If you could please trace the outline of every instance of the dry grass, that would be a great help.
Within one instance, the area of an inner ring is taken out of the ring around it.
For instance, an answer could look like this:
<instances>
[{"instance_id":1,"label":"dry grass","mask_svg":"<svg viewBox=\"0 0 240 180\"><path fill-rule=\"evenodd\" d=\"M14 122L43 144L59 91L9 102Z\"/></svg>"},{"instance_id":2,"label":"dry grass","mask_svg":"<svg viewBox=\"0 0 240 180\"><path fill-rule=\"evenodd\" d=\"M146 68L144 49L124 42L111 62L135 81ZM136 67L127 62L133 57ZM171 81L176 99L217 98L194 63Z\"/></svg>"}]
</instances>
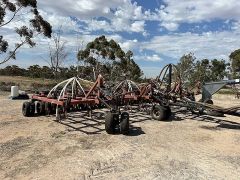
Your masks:
<instances>
[{"instance_id":1,"label":"dry grass","mask_svg":"<svg viewBox=\"0 0 240 180\"><path fill-rule=\"evenodd\" d=\"M57 80L38 78L34 78L18 76L0 76L0 91L10 91L10 87L13 85L17 85L22 90L28 91L45 90L50 89L59 82L63 81L61 80ZM92 84L88 82L82 81L82 86L87 88L88 87L92 85Z\"/></svg>"},{"instance_id":2,"label":"dry grass","mask_svg":"<svg viewBox=\"0 0 240 180\"><path fill-rule=\"evenodd\" d=\"M55 80L46 79L38 78L34 78L19 76L0 76L0 81L5 82L23 83L25 84L36 83L53 83L54 81Z\"/></svg>"},{"instance_id":3,"label":"dry grass","mask_svg":"<svg viewBox=\"0 0 240 180\"><path fill-rule=\"evenodd\" d=\"M19 76L0 76L0 84L6 88L1 90L5 90L9 91L11 86L14 85L15 85L19 86L21 90L31 90L29 91L35 90L39 88L48 88L56 84L56 81L47 79L36 78L32 78Z\"/></svg>"}]
</instances>

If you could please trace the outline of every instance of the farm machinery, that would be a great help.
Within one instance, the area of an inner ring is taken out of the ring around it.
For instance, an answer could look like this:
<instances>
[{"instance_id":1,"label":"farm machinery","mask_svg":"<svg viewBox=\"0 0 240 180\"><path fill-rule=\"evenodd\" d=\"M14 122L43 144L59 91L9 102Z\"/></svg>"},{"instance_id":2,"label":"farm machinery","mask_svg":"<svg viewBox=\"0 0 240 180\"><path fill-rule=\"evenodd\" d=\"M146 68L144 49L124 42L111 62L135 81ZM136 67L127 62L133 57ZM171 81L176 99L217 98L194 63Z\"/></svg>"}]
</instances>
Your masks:
<instances>
[{"instance_id":1,"label":"farm machinery","mask_svg":"<svg viewBox=\"0 0 240 180\"><path fill-rule=\"evenodd\" d=\"M199 115L222 116L225 114L235 115L239 115L237 111L240 110L240 106L237 106L228 108L224 108L214 105L213 106L212 95L219 91L223 87L226 85L239 84L239 79L216 82L205 83L202 87L202 97L199 102L195 100L195 93L192 91L195 89L199 95L201 87L198 81L195 86L191 88L186 88L183 83L178 69L174 64L167 64L161 71L158 77L154 80L152 80L148 83L141 85L141 84L137 86L134 82L127 80L120 83L115 90L115 92L119 92L122 96L121 95L123 105L138 105L140 111L142 109L147 110L146 106L153 119L158 120L168 120L171 115L171 109L174 107L184 107L188 110L195 114Z\"/></svg>"},{"instance_id":2,"label":"farm machinery","mask_svg":"<svg viewBox=\"0 0 240 180\"><path fill-rule=\"evenodd\" d=\"M116 97L110 95L106 90L104 86L104 79L100 74L94 83L85 80L78 77L74 77L61 82L51 89L50 91L37 93L32 96L31 101L25 102L23 103L22 110L24 116L28 116L41 115L51 114L55 113L57 121L60 121L67 117L67 113L74 111L78 111L87 110L91 117L92 110L96 108L100 108L103 106L109 108L109 112L106 114L105 121L105 128L108 134L115 134L118 129L122 134L127 134L129 129L129 114L126 112L121 112L118 106ZM90 89L83 88L81 81L92 85Z\"/></svg>"},{"instance_id":3,"label":"farm machinery","mask_svg":"<svg viewBox=\"0 0 240 180\"><path fill-rule=\"evenodd\" d=\"M78 77L74 77L61 82L51 89L50 91L40 92L33 94L31 100L23 103L22 108L22 112L24 116L30 116L56 114L56 121L61 121L67 117L68 113L75 111L88 111L90 117L93 109L98 109L104 107L109 109L109 113L106 113L105 120L105 129L107 133L112 134L119 132L123 134L127 134L129 130L129 113L125 111L121 111L121 107L125 107L125 108L134 104L141 104L145 102L152 103L151 94L153 87L152 83L147 84L139 86L135 82L126 79L118 84L111 88L108 86L100 74L97 79L94 83L80 78ZM83 87L84 83L92 86L88 88Z\"/></svg>"},{"instance_id":4,"label":"farm machinery","mask_svg":"<svg viewBox=\"0 0 240 180\"><path fill-rule=\"evenodd\" d=\"M35 93L32 97L30 101L23 103L22 112L24 116L44 115L53 114L55 113L57 122L67 118L68 113L75 111L87 111L90 117L92 114L92 110L102 108L104 107L109 109L105 117L105 129L108 134L114 134L119 132L123 134L128 134L129 130L129 113L126 111L133 106L137 106L138 110L150 112L153 119L158 120L168 120L172 113L170 109L176 106L179 107L185 107L191 112L199 115L206 114L214 116L219 116L225 114L237 114L236 112L240 107L222 108L214 105L210 97L226 84L234 84L239 83L239 80L235 80L212 83L206 83L202 89L202 98L201 102L195 101L195 96L191 89L184 88L179 72L176 66L172 64L167 64L161 71L159 76L155 79L150 80L148 83L138 84L130 80L126 79L110 87L101 75L98 76L95 82L91 82L78 77L74 77L61 82L54 87L49 91ZM84 84L88 84L89 88L84 87ZM196 88L200 88L199 83Z\"/></svg>"},{"instance_id":5,"label":"farm machinery","mask_svg":"<svg viewBox=\"0 0 240 180\"><path fill-rule=\"evenodd\" d=\"M158 99L159 103L162 107L158 107L158 109L165 107L165 110L160 113L158 110L158 114L161 114L161 117L166 117L167 112L167 108L175 106L180 107L186 107L190 111L195 114L202 115L206 114L212 116L222 116L225 114L235 115L239 115L236 111L240 110L240 106L237 106L228 108L224 108L214 105L213 106L212 95L219 91L220 89L226 85L239 84L239 79L232 80L228 80L217 82L213 82L205 83L202 87L202 97L198 103L195 99L195 96L193 90L194 88L189 89L184 87L183 83L180 76L179 72L176 66L172 64L167 64L162 70L159 75L157 79L159 82L159 86L157 90L157 93L153 95L153 99ZM199 93L200 87L199 82L197 82L195 87ZM165 118L158 118L162 120ZM154 113L154 106L153 111Z\"/></svg>"}]
</instances>

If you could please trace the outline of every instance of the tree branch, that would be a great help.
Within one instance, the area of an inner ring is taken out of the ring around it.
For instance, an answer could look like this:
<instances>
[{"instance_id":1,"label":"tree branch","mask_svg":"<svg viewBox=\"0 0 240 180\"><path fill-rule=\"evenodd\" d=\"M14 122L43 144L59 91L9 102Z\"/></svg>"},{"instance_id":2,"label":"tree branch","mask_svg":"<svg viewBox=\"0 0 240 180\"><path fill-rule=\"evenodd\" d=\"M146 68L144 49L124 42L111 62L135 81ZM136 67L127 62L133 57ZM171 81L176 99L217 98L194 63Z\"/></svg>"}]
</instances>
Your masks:
<instances>
[{"instance_id":1,"label":"tree branch","mask_svg":"<svg viewBox=\"0 0 240 180\"><path fill-rule=\"evenodd\" d=\"M14 50L14 51L11 52L9 56L5 58L1 63L0 61L0 65L7 62L8 61L15 56L16 53L18 49L26 43L26 41L21 42L23 43L17 45Z\"/></svg>"},{"instance_id":2,"label":"tree branch","mask_svg":"<svg viewBox=\"0 0 240 180\"><path fill-rule=\"evenodd\" d=\"M0 27L2 27L10 23L15 17L17 13L21 10L23 6L22 6L18 8L14 13L11 19L5 23L1 24Z\"/></svg>"}]
</instances>

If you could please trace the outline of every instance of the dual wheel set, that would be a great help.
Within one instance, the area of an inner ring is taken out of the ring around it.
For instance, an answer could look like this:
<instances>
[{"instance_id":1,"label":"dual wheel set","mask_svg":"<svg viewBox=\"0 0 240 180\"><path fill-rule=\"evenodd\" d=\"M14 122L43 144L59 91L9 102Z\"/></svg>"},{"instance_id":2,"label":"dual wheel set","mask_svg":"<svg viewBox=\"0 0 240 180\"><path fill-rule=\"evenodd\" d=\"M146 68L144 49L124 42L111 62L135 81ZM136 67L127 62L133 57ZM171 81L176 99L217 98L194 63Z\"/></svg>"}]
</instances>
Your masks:
<instances>
[{"instance_id":1,"label":"dual wheel set","mask_svg":"<svg viewBox=\"0 0 240 180\"><path fill-rule=\"evenodd\" d=\"M22 108L22 112L24 116L29 117L36 115L47 115L54 114L56 113L56 109L58 109L58 112L62 112L63 110L64 109L60 106L55 105L57 104L53 104L49 102L35 101L27 101L23 103ZM74 108L70 108L66 109L67 112L79 110L88 110L90 109L86 106L82 105L79 105Z\"/></svg>"},{"instance_id":2,"label":"dual wheel set","mask_svg":"<svg viewBox=\"0 0 240 180\"><path fill-rule=\"evenodd\" d=\"M23 103L22 108L22 112L24 116L29 117L34 116L35 114L35 110L37 114L38 115L44 115L54 113L54 107L50 104L52 103L46 103L37 101L33 102L31 101L29 102L27 101Z\"/></svg>"},{"instance_id":3,"label":"dual wheel set","mask_svg":"<svg viewBox=\"0 0 240 180\"><path fill-rule=\"evenodd\" d=\"M125 135L129 133L129 113L127 112L118 113L120 112L108 112L105 117L105 129L108 134L116 134L120 133Z\"/></svg>"}]
</instances>

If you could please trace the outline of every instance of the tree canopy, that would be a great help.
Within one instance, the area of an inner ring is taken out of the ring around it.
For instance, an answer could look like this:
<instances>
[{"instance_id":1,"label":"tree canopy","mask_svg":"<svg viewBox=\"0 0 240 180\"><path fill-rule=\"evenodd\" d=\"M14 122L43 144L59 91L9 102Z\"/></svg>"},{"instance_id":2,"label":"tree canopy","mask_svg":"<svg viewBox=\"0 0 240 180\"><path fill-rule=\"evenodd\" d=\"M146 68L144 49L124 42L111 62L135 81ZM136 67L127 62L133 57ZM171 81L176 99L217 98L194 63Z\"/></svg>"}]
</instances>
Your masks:
<instances>
[{"instance_id":1,"label":"tree canopy","mask_svg":"<svg viewBox=\"0 0 240 180\"><path fill-rule=\"evenodd\" d=\"M100 36L93 41L88 43L85 49L79 51L77 56L79 61L83 61L86 65L90 65L88 66L92 67L96 74L109 74L109 78L112 80L116 79L120 76L124 75L131 79L136 80L140 78L142 74L141 70L138 65L134 62L133 58L133 54L130 50L126 53L121 49L120 45L113 40L112 39L108 41L105 36Z\"/></svg>"},{"instance_id":2,"label":"tree canopy","mask_svg":"<svg viewBox=\"0 0 240 180\"><path fill-rule=\"evenodd\" d=\"M25 16L20 12L29 8L30 8L30 12L33 16L33 18L29 20L29 24L18 27L15 27L16 36L20 36L20 42L15 43L15 47L10 47L8 40L4 39L4 35L0 35L0 55L4 54L4 58L0 60L0 64L2 64L10 60L11 59L16 59L16 51L24 45L29 45L27 46L31 47L35 46L36 43L33 40L34 37L39 34L43 34L45 36L49 38L51 37L52 29L51 25L45 20L42 17L39 13L37 7L37 0L0 0L0 30L7 27L16 17L18 15Z\"/></svg>"},{"instance_id":3,"label":"tree canopy","mask_svg":"<svg viewBox=\"0 0 240 180\"><path fill-rule=\"evenodd\" d=\"M196 58L193 53L188 53L190 54L183 55L180 59L178 64L177 64L179 71L181 77L184 82L185 82L192 78L191 77L193 73L194 69L194 62L196 59Z\"/></svg>"},{"instance_id":4,"label":"tree canopy","mask_svg":"<svg viewBox=\"0 0 240 180\"><path fill-rule=\"evenodd\" d=\"M231 66L233 74L234 77L238 75L239 75L240 69L240 49L236 49L238 50L233 51L229 56L231 64Z\"/></svg>"},{"instance_id":5,"label":"tree canopy","mask_svg":"<svg viewBox=\"0 0 240 180\"><path fill-rule=\"evenodd\" d=\"M193 53L188 53L190 54L183 55L180 59L180 61L177 65L178 68L182 79L185 84L193 86L194 85L198 82L204 83L205 82L222 80L227 74L227 68L229 65L229 63L227 63L223 60L216 60L218 59L209 60L207 59L197 60Z\"/></svg>"}]
</instances>

